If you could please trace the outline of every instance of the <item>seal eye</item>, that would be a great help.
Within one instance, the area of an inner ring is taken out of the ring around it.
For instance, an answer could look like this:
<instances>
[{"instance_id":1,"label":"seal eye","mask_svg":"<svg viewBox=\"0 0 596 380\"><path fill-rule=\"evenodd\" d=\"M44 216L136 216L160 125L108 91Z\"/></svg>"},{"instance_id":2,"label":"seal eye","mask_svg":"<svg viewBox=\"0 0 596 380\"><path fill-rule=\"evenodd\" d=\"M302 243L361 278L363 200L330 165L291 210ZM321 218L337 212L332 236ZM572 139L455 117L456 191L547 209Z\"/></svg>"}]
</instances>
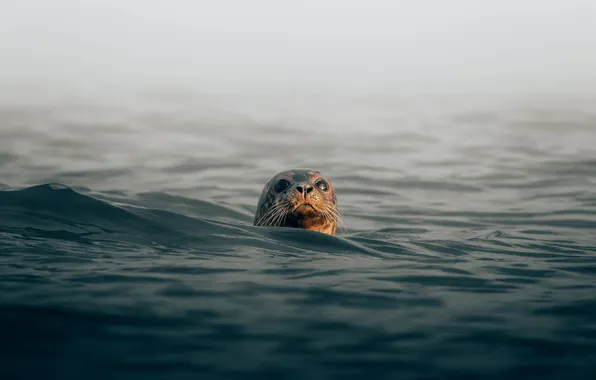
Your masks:
<instances>
[{"instance_id":1,"label":"seal eye","mask_svg":"<svg viewBox=\"0 0 596 380\"><path fill-rule=\"evenodd\" d=\"M280 180L276 183L274 188L276 192L281 192L285 190L290 187L290 183L286 180L282 179L283 180Z\"/></svg>"},{"instance_id":2,"label":"seal eye","mask_svg":"<svg viewBox=\"0 0 596 380\"><path fill-rule=\"evenodd\" d=\"M329 188L327 182L321 179L320 179L316 181L315 184L320 190L324 191L328 191Z\"/></svg>"}]
</instances>

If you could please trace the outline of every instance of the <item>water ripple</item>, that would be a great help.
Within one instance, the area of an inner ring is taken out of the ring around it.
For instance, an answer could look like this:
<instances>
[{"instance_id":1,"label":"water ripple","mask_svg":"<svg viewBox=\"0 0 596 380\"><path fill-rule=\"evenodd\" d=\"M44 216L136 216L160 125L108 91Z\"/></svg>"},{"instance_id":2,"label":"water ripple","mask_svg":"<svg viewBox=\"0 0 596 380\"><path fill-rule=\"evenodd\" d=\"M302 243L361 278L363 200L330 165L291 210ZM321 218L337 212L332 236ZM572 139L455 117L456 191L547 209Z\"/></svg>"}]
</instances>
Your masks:
<instances>
[{"instance_id":1,"label":"water ripple","mask_svg":"<svg viewBox=\"0 0 596 380\"><path fill-rule=\"evenodd\" d=\"M0 378L119 378L160 379L303 378L456 379L466 378L589 379L596 370L596 302L596 210L593 111L547 107L501 110L484 109L438 111L426 105L419 110L385 99L300 107L275 108L274 100L263 110L218 113L202 99L178 97L168 105L156 100L149 108L106 107L97 105L0 107L0 168L4 184L0 184L0 343ZM333 180L347 228L335 237L302 230L253 227L252 219L264 181L285 166L311 166L325 171Z\"/></svg>"}]
</instances>

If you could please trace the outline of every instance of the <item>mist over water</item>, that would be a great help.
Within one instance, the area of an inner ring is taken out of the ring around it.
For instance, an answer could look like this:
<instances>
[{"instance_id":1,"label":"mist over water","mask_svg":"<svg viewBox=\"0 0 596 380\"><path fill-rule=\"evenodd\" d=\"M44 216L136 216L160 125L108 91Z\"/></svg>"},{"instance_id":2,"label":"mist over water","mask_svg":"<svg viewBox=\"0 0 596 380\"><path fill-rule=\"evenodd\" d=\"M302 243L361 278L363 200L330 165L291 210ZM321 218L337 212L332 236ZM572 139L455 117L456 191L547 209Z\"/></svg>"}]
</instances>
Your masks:
<instances>
[{"instance_id":1,"label":"mist over water","mask_svg":"<svg viewBox=\"0 0 596 380\"><path fill-rule=\"evenodd\" d=\"M310 0L298 2L273 0L201 2L178 0L168 2L133 0L78 1L6 0L0 6L0 24L2 69L0 83L73 88L78 91L118 91L150 87L189 88L198 91L244 93L306 91L310 93L338 92L441 93L557 93L592 92L596 82L596 55L591 47L596 30L596 7L591 0L531 0L519 1L457 0L444 3L428 0L414 2L381 0L366 1Z\"/></svg>"},{"instance_id":2,"label":"mist over water","mask_svg":"<svg viewBox=\"0 0 596 380\"><path fill-rule=\"evenodd\" d=\"M71 1L3 1L0 6L0 362L1 379L57 378L220 379L274 378L287 379L460 379L464 378L591 379L596 369L596 148L596 55L591 48L596 29L594 6L590 1L449 1L390 2L324 1ZM318 168L333 181L346 228L334 237L301 230L251 226L261 188L275 172L294 167Z\"/></svg>"}]
</instances>

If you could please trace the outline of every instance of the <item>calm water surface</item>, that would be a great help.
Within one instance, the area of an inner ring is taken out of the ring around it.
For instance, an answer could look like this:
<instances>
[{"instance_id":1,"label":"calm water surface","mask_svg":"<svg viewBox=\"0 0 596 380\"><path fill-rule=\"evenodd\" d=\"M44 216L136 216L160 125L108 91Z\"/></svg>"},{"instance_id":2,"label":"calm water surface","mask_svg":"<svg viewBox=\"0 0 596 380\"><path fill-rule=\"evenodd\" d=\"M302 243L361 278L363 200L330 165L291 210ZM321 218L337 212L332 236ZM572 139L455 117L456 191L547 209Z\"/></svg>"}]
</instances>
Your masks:
<instances>
[{"instance_id":1,"label":"calm water surface","mask_svg":"<svg viewBox=\"0 0 596 380\"><path fill-rule=\"evenodd\" d=\"M0 379L238 379L261 378L298 379L447 379L454 378L592 379L596 370L596 110L594 101L584 99L414 100L391 97L315 98L212 97L154 93L126 100L65 97L41 101L22 101L3 93L0 110L0 255ZM313 167L333 179L347 230L335 237L299 230L252 227L252 218L261 187L272 174L289 167Z\"/></svg>"}]
</instances>

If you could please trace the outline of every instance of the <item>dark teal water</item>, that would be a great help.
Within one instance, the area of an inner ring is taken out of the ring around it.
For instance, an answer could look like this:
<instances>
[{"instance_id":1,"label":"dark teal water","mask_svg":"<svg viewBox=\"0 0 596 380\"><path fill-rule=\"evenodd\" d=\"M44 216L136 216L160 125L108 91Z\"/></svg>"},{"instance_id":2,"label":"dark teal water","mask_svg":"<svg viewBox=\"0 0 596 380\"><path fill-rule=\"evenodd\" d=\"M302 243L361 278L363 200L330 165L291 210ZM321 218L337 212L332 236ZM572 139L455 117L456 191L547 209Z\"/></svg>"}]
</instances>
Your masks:
<instances>
[{"instance_id":1,"label":"dark teal water","mask_svg":"<svg viewBox=\"0 0 596 380\"><path fill-rule=\"evenodd\" d=\"M378 379L593 379L596 368L596 115L593 101L484 101L416 102L390 98L305 101L301 98L259 100L153 96L126 102L71 99L48 102L5 101L0 110L0 275L0 379L248 379L252 378L313 379L373 378ZM261 187L272 174L286 167L317 167L334 181L347 230L335 237L299 230L252 227L252 217Z\"/></svg>"}]
</instances>

